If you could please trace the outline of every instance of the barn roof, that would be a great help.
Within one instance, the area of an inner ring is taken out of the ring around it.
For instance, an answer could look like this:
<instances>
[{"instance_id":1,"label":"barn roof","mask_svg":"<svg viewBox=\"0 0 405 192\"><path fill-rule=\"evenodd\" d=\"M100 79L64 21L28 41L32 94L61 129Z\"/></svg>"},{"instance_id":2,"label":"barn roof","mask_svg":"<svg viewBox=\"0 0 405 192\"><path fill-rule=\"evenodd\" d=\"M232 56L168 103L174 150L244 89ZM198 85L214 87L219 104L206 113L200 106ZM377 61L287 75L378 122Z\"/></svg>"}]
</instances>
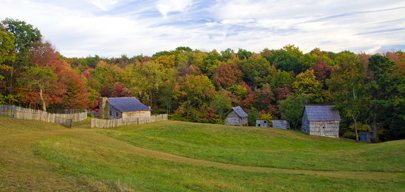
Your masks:
<instances>
[{"instance_id":1,"label":"barn roof","mask_svg":"<svg viewBox=\"0 0 405 192\"><path fill-rule=\"evenodd\" d=\"M107 102L121 112L139 111L143 111L152 110L146 106L139 101L134 97L117 97L115 98L109 98L108 97Z\"/></svg>"},{"instance_id":2,"label":"barn roof","mask_svg":"<svg viewBox=\"0 0 405 192\"><path fill-rule=\"evenodd\" d=\"M243 109L239 106L235 107L231 107L233 108L228 112L227 112L225 116L231 112L232 110L236 112L238 116L242 118L247 117L249 116L243 111Z\"/></svg>"},{"instance_id":3,"label":"barn roof","mask_svg":"<svg viewBox=\"0 0 405 192\"><path fill-rule=\"evenodd\" d=\"M339 111L337 110L332 110L332 107L335 105L305 105L305 109L308 119L308 121L338 121L342 120L340 118Z\"/></svg>"}]
</instances>

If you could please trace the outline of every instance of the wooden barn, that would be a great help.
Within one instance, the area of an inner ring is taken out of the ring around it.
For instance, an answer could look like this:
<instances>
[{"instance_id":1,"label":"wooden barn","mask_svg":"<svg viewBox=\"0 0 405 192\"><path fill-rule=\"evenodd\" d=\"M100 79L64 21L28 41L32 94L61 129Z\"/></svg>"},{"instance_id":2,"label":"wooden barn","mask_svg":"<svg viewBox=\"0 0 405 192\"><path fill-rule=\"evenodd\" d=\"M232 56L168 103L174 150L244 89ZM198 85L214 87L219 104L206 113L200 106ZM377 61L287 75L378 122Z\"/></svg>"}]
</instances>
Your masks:
<instances>
[{"instance_id":1,"label":"wooden barn","mask_svg":"<svg viewBox=\"0 0 405 192\"><path fill-rule=\"evenodd\" d=\"M227 125L234 125L239 126L248 125L248 116L243 110L240 106L236 106L238 107L233 107L230 111L225 114L225 119L224 124Z\"/></svg>"},{"instance_id":2,"label":"wooden barn","mask_svg":"<svg viewBox=\"0 0 405 192\"><path fill-rule=\"evenodd\" d=\"M305 107L302 119L302 131L312 135L322 136L334 138L339 138L339 130L340 118L339 111L335 110L332 110L333 105L305 105Z\"/></svg>"},{"instance_id":3,"label":"wooden barn","mask_svg":"<svg viewBox=\"0 0 405 192\"><path fill-rule=\"evenodd\" d=\"M99 103L99 114L100 118L117 119L134 119L134 120L140 117L150 117L151 113L151 109L146 106L139 101L134 97L123 97L111 98L101 97Z\"/></svg>"},{"instance_id":4,"label":"wooden barn","mask_svg":"<svg viewBox=\"0 0 405 192\"><path fill-rule=\"evenodd\" d=\"M268 120L258 119L256 121L256 127L270 127L270 122Z\"/></svg>"}]
</instances>

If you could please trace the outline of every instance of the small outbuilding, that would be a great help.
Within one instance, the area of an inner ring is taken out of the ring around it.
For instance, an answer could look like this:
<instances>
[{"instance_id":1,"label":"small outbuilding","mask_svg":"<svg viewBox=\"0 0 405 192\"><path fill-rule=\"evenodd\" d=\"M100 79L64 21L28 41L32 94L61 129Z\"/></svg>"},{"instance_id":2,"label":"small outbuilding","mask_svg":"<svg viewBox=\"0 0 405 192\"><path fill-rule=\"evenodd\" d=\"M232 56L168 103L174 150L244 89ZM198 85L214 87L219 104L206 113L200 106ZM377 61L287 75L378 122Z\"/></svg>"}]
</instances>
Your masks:
<instances>
[{"instance_id":1,"label":"small outbuilding","mask_svg":"<svg viewBox=\"0 0 405 192\"><path fill-rule=\"evenodd\" d=\"M339 132L340 118L339 111L335 110L331 110L334 105L305 105L304 111L302 119L302 131L308 134L313 135L329 137L334 138L339 138Z\"/></svg>"},{"instance_id":2,"label":"small outbuilding","mask_svg":"<svg viewBox=\"0 0 405 192\"><path fill-rule=\"evenodd\" d=\"M226 125L232 125L239 126L248 125L248 116L243 110L240 106L236 106L238 107L234 107L229 111L225 114L225 118L224 123Z\"/></svg>"},{"instance_id":3,"label":"small outbuilding","mask_svg":"<svg viewBox=\"0 0 405 192\"><path fill-rule=\"evenodd\" d=\"M290 129L290 125L288 121L284 120L272 120L272 126L273 128L286 129Z\"/></svg>"},{"instance_id":4,"label":"small outbuilding","mask_svg":"<svg viewBox=\"0 0 405 192\"><path fill-rule=\"evenodd\" d=\"M111 98L101 97L99 103L99 112L100 118L117 119L135 119L145 117L150 117L151 113L151 109L143 104L138 100L134 97L121 97Z\"/></svg>"},{"instance_id":5,"label":"small outbuilding","mask_svg":"<svg viewBox=\"0 0 405 192\"><path fill-rule=\"evenodd\" d=\"M270 123L269 120L261 119L257 119L256 122L256 127L270 127Z\"/></svg>"}]
</instances>

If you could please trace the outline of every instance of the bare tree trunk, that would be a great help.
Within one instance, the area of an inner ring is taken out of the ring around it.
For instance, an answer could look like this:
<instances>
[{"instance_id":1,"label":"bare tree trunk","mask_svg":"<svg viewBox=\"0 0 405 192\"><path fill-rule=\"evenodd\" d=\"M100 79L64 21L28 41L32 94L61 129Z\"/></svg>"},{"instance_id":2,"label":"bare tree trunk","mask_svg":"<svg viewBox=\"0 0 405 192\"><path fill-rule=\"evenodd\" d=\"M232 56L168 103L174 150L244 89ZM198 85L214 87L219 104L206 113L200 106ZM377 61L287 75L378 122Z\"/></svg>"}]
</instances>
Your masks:
<instances>
[{"instance_id":1,"label":"bare tree trunk","mask_svg":"<svg viewBox=\"0 0 405 192\"><path fill-rule=\"evenodd\" d=\"M43 111L46 111L46 106L45 101L42 94L42 88L40 88L40 96L43 106Z\"/></svg>"},{"instance_id":2,"label":"bare tree trunk","mask_svg":"<svg viewBox=\"0 0 405 192\"><path fill-rule=\"evenodd\" d=\"M357 122L356 118L352 115L353 120L354 122L354 126L356 138L356 141L360 141L359 140L357 129Z\"/></svg>"},{"instance_id":3,"label":"bare tree trunk","mask_svg":"<svg viewBox=\"0 0 405 192\"><path fill-rule=\"evenodd\" d=\"M373 106L373 138L377 138L377 106L375 103Z\"/></svg>"}]
</instances>

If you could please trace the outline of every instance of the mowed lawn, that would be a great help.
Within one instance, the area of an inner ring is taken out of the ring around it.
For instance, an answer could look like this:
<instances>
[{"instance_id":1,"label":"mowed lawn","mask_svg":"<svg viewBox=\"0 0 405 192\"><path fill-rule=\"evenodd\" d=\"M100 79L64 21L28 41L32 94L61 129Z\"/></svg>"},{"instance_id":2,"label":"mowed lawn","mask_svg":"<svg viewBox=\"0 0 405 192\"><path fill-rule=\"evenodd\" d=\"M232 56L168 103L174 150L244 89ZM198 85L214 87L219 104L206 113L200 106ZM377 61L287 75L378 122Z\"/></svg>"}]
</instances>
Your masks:
<instances>
[{"instance_id":1,"label":"mowed lawn","mask_svg":"<svg viewBox=\"0 0 405 192\"><path fill-rule=\"evenodd\" d=\"M22 120L0 117L0 191L403 191L405 187L404 160L404 141L399 141L376 144L365 144L344 140L338 140L308 136L300 132L249 127L236 127L168 121L110 129L89 129L89 121L74 123L74 127L69 129L53 124L35 121Z\"/></svg>"},{"instance_id":2,"label":"mowed lawn","mask_svg":"<svg viewBox=\"0 0 405 192\"><path fill-rule=\"evenodd\" d=\"M125 127L112 130L107 130L100 132L113 138L127 142L139 147L146 148L192 158L239 165L282 168L289 169L322 170L370 171L395 172L405 172L405 140L375 144L361 143L346 139L336 139L306 135L298 131L282 130L271 128L265 128L230 126L180 122L177 124L158 126L149 129L133 130L129 127Z\"/></svg>"}]
</instances>

